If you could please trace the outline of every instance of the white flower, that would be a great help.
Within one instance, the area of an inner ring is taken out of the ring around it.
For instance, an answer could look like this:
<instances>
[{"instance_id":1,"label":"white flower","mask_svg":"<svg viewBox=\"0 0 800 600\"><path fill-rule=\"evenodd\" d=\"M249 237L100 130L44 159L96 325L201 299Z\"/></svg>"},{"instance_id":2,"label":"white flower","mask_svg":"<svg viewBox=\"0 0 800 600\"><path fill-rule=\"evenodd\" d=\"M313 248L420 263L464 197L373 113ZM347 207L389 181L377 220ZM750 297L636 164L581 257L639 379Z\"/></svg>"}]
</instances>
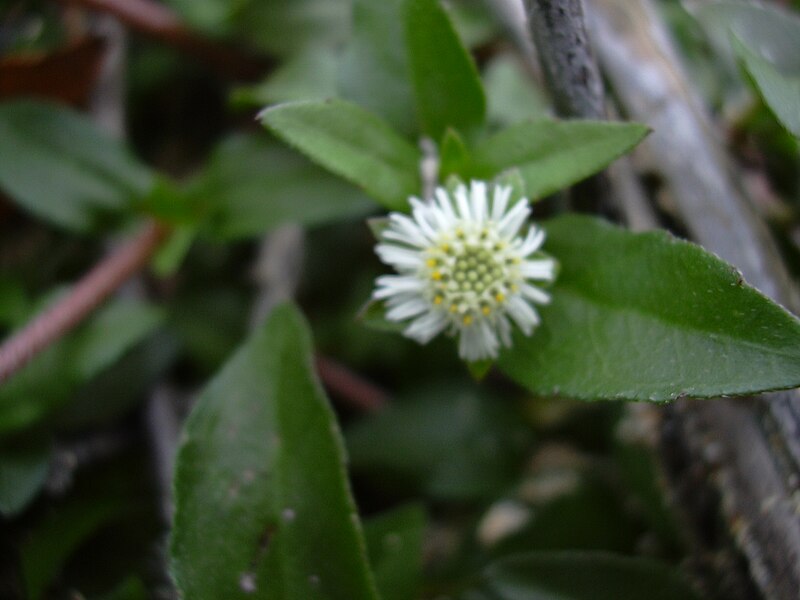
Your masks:
<instances>
[{"instance_id":1,"label":"white flower","mask_svg":"<svg viewBox=\"0 0 800 600\"><path fill-rule=\"evenodd\" d=\"M375 251L381 260L395 269L399 274L380 276L372 298L386 301L388 320L401 322L410 321L403 334L424 344L443 331L459 337L459 355L468 362L497 357L501 345L509 347L511 343L511 320L528 336L540 320L533 304L547 304L551 296L532 283L536 281L551 282L555 275L555 261L537 252L544 242L545 232L532 225L525 232L521 232L531 210L527 199L522 198L507 211L512 188L495 185L490 203L485 182L473 181L469 189L464 185L459 185L451 196L445 188L436 188L435 201L426 202L411 197L412 215L392 213Z\"/></svg>"}]
</instances>

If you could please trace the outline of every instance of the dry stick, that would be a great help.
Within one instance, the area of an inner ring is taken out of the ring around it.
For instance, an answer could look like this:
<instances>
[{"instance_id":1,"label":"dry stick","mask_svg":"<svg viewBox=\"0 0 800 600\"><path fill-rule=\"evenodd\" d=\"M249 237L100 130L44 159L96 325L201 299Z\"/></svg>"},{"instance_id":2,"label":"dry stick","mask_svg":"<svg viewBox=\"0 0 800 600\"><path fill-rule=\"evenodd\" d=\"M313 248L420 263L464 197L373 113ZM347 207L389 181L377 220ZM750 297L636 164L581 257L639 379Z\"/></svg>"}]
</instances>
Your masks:
<instances>
[{"instance_id":1,"label":"dry stick","mask_svg":"<svg viewBox=\"0 0 800 600\"><path fill-rule=\"evenodd\" d=\"M604 68L628 114L651 125L654 131L645 143L691 235L703 245L739 267L747 280L776 300L798 310L797 294L768 230L748 204L730 170L710 118L682 70L666 30L649 0L593 0L593 29ZM765 597L777 600L796 599L800 583L800 528L795 499L800 489L800 396L795 390L741 401L725 400L679 402L669 412L662 439L664 456L678 500L695 517L697 538L717 557L707 563L712 572L719 567L720 550L727 550L719 541L703 534L709 530L708 505L697 501L711 493L719 499L717 510L728 520L728 530L746 559L750 575ZM736 581L735 569L716 571L726 599L747 598L746 582Z\"/></svg>"},{"instance_id":2,"label":"dry stick","mask_svg":"<svg viewBox=\"0 0 800 600\"><path fill-rule=\"evenodd\" d=\"M581 0L524 0L530 30L557 114L561 117L604 120L606 116L603 84L587 33ZM615 216L618 211L611 195L611 185L607 177L601 173L579 184L572 189L571 199L575 208Z\"/></svg>"},{"instance_id":3,"label":"dry stick","mask_svg":"<svg viewBox=\"0 0 800 600\"><path fill-rule=\"evenodd\" d=\"M602 81L587 34L581 0L525 0L531 34L535 43L548 86L551 92L557 113L562 116L595 119L605 119L604 93Z\"/></svg>"},{"instance_id":4,"label":"dry stick","mask_svg":"<svg viewBox=\"0 0 800 600\"><path fill-rule=\"evenodd\" d=\"M152 38L172 46L191 56L195 57L210 66L220 75L226 78L252 80L262 76L271 63L266 58L257 56L250 52L198 34L187 28L176 14L164 5L152 0L58 0L65 4L73 5L113 15L130 28Z\"/></svg>"},{"instance_id":5,"label":"dry stick","mask_svg":"<svg viewBox=\"0 0 800 600\"><path fill-rule=\"evenodd\" d=\"M150 222L137 235L110 254L90 271L61 299L0 346L0 384L7 380L40 352L56 341L73 328L122 284L145 265L163 240L167 231L163 226Z\"/></svg>"}]
</instances>

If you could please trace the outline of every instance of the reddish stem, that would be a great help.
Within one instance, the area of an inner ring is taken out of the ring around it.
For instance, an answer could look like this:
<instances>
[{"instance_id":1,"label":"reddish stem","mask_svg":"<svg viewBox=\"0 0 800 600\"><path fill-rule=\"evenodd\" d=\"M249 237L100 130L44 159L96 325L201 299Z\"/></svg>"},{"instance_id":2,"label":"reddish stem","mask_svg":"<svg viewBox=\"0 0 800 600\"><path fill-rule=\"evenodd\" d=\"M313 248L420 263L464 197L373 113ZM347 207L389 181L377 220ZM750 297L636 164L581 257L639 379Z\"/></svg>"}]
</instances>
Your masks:
<instances>
[{"instance_id":1,"label":"reddish stem","mask_svg":"<svg viewBox=\"0 0 800 600\"><path fill-rule=\"evenodd\" d=\"M178 15L165 6L152 0L58 0L63 3L77 6L113 15L130 28L154 39L177 48L186 54L197 58L212 68L221 76L234 79L253 80L262 76L269 65L268 60L237 47L206 37L194 32L185 26Z\"/></svg>"},{"instance_id":2,"label":"reddish stem","mask_svg":"<svg viewBox=\"0 0 800 600\"><path fill-rule=\"evenodd\" d=\"M317 354L316 359L316 367L320 378L326 387L333 393L339 396L357 409L368 412L373 412L385 407L388 403L388 398L385 392L373 384L365 380L341 364L329 358Z\"/></svg>"},{"instance_id":3,"label":"reddish stem","mask_svg":"<svg viewBox=\"0 0 800 600\"><path fill-rule=\"evenodd\" d=\"M147 263L166 235L167 229L155 223L149 223L133 238L113 251L82 278L65 297L35 318L0 347L0 385L22 368L40 352L62 337L85 318L113 292Z\"/></svg>"}]
</instances>

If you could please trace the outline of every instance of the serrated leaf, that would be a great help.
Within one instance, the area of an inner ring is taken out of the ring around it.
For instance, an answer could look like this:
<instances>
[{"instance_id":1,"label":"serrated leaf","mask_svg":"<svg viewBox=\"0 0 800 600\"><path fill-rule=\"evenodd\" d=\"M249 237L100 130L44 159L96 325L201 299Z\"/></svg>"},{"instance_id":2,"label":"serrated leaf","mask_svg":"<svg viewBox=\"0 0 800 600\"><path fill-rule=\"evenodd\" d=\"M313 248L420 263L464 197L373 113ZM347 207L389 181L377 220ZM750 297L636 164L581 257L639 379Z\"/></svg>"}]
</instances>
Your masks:
<instances>
[{"instance_id":1,"label":"serrated leaf","mask_svg":"<svg viewBox=\"0 0 800 600\"><path fill-rule=\"evenodd\" d=\"M264 324L203 391L186 424L184 440L178 455L175 479L176 512L171 544L174 577L184 597L198 600L228 598L377 600L377 595L368 569L361 530L345 473L343 448L333 413L313 374L309 333L299 312L288 305L275 309Z\"/></svg>"},{"instance_id":2,"label":"serrated leaf","mask_svg":"<svg viewBox=\"0 0 800 600\"><path fill-rule=\"evenodd\" d=\"M160 310L141 302L126 300L117 300L102 309L80 328L44 352L0 387L0 434L5 434L28 426L49 415L66 404L79 387L112 365L134 346L154 331L163 320Z\"/></svg>"},{"instance_id":3,"label":"serrated leaf","mask_svg":"<svg viewBox=\"0 0 800 600\"><path fill-rule=\"evenodd\" d=\"M153 184L153 174L130 154L121 142L109 136L86 118L64 107L28 101L14 101L0 105L0 186L12 199L31 212L53 224L77 232L90 232L105 222L120 218L126 211L130 212L133 201L144 196Z\"/></svg>"},{"instance_id":4,"label":"serrated leaf","mask_svg":"<svg viewBox=\"0 0 800 600\"><path fill-rule=\"evenodd\" d=\"M661 232L634 234L589 217L565 216L547 222L545 249L561 263L562 269L552 291L552 303L541 310L542 326L530 337L516 335L513 348L500 355L499 366L511 377L540 395L558 394L583 399L669 400L684 396L704 398L800 386L800 321L744 282L736 269L695 245Z\"/></svg>"},{"instance_id":5,"label":"serrated leaf","mask_svg":"<svg viewBox=\"0 0 800 600\"><path fill-rule=\"evenodd\" d=\"M475 66L468 52L459 38L447 14L436 0L404 0L402 13L409 67L416 105L417 114L424 131L434 139L439 139L448 126L463 130L467 130L482 123L485 115L486 103L482 86Z\"/></svg>"},{"instance_id":6,"label":"serrated leaf","mask_svg":"<svg viewBox=\"0 0 800 600\"><path fill-rule=\"evenodd\" d=\"M351 103L339 100L331 100L324 102L302 102L285 104L267 109L260 114L262 122L290 145L298 149L320 165L358 185L377 201L392 210L406 210L408 197L418 193L420 185L418 171L420 153L380 118Z\"/></svg>"},{"instance_id":7,"label":"serrated leaf","mask_svg":"<svg viewBox=\"0 0 800 600\"><path fill-rule=\"evenodd\" d=\"M356 0L353 4L353 33L340 65L338 84L342 97L352 101L383 118L403 134L410 134L416 131L416 123L413 94L409 80L408 63L403 29L397 25L401 22L401 8L403 0L385 0L378 2L371 0Z\"/></svg>"},{"instance_id":8,"label":"serrated leaf","mask_svg":"<svg viewBox=\"0 0 800 600\"><path fill-rule=\"evenodd\" d=\"M638 144L650 130L642 124L593 121L572 121L538 120L514 125L479 143L472 151L477 176L488 179L511 167L519 168L530 198L537 199L573 184L599 171Z\"/></svg>"},{"instance_id":9,"label":"serrated leaf","mask_svg":"<svg viewBox=\"0 0 800 600\"><path fill-rule=\"evenodd\" d=\"M560 552L556 553L531 553L514 556L493 563L484 571L476 588L463 596L463 600L618 600L696 600L697 596L676 571L665 564L648 559L624 557L600 552Z\"/></svg>"},{"instance_id":10,"label":"serrated leaf","mask_svg":"<svg viewBox=\"0 0 800 600\"><path fill-rule=\"evenodd\" d=\"M360 190L308 161L304 157L263 135L237 135L227 139L217 148L204 172L190 186L187 192L189 203L197 206L207 215L203 226L206 232L227 239L233 239L261 235L282 224L295 223L310 226L367 213L375 205Z\"/></svg>"},{"instance_id":11,"label":"serrated leaf","mask_svg":"<svg viewBox=\"0 0 800 600\"><path fill-rule=\"evenodd\" d=\"M419 597L422 567L422 548L425 519L424 509L419 505L409 505L365 520L364 529L370 560L380 594L381 600L414 600Z\"/></svg>"}]
</instances>

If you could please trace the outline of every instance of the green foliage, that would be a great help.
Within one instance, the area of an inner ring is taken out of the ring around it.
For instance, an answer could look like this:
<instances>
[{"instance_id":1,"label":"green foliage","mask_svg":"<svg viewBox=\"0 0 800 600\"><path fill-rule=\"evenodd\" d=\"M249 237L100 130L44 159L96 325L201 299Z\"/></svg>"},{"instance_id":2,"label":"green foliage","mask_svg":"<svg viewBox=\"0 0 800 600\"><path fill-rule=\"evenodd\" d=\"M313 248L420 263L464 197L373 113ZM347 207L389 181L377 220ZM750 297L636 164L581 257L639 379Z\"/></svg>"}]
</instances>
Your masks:
<instances>
[{"instance_id":1,"label":"green foliage","mask_svg":"<svg viewBox=\"0 0 800 600\"><path fill-rule=\"evenodd\" d=\"M162 319L162 314L158 309L139 301L117 300L102 309L82 327L45 351L0 388L0 434L6 434L30 426L62 407L73 399L73 394L83 385L111 366L138 343L155 331Z\"/></svg>"},{"instance_id":2,"label":"green foliage","mask_svg":"<svg viewBox=\"0 0 800 600\"><path fill-rule=\"evenodd\" d=\"M415 112L413 92L408 77L408 61L403 30L400 25L403 0L386 0L379 2L368 0L353 0L353 33L342 59L339 75L339 89L342 96L381 116L394 127L405 134L411 134L416 128Z\"/></svg>"},{"instance_id":3,"label":"green foliage","mask_svg":"<svg viewBox=\"0 0 800 600\"><path fill-rule=\"evenodd\" d=\"M547 116L548 108L544 93L531 81L520 62L512 55L501 55L488 64L485 70L483 78L487 99L487 120L492 124L505 127L523 121L541 119Z\"/></svg>"},{"instance_id":4,"label":"green foliage","mask_svg":"<svg viewBox=\"0 0 800 600\"><path fill-rule=\"evenodd\" d=\"M795 136L800 138L800 67L792 77L784 75L770 63L740 41L734 38L734 47L749 74L752 78L765 101L775 114L779 121ZM795 32L795 36L800 37L800 24Z\"/></svg>"},{"instance_id":5,"label":"green foliage","mask_svg":"<svg viewBox=\"0 0 800 600\"><path fill-rule=\"evenodd\" d=\"M306 598L377 599L372 577L369 573L362 534L344 472L344 454L334 416L311 371L311 344L305 324L296 309L286 306L274 310L270 317L203 392L186 425L175 477L176 510L171 545L175 578L183 595L199 600L224 598Z\"/></svg>"},{"instance_id":6,"label":"green foliage","mask_svg":"<svg viewBox=\"0 0 800 600\"><path fill-rule=\"evenodd\" d=\"M320 100L335 96L337 76L339 65L337 58L328 48L313 46L292 57L260 84L237 88L232 95L232 103L241 106L254 106L258 107L273 103L315 99Z\"/></svg>"},{"instance_id":7,"label":"green foliage","mask_svg":"<svg viewBox=\"0 0 800 600\"><path fill-rule=\"evenodd\" d=\"M796 387L800 384L800 321L744 283L737 270L698 247L660 232L633 234L587 217L572 216L555 219L547 224L547 249L560 260L562 269L554 287L552 304L542 310L542 325L532 337L516 335L513 349L501 355L499 364L506 373L536 393L587 399L669 400L681 397L708 397L749 393L762 390Z\"/></svg>"},{"instance_id":8,"label":"green foliage","mask_svg":"<svg viewBox=\"0 0 800 600\"><path fill-rule=\"evenodd\" d=\"M380 595L381 600L414 600L419 597L422 571L422 547L425 524L425 513L420 505L408 505L368 519L364 524L364 530L370 561Z\"/></svg>"},{"instance_id":9,"label":"green foliage","mask_svg":"<svg viewBox=\"0 0 800 600\"><path fill-rule=\"evenodd\" d=\"M533 598L544 600L638 600L645 598L653 600L694 600L698 597L670 568L657 562L643 559L636 559L601 553L535 553L507 558L493 564L484 571L479 585L462 596L462 600L529 600Z\"/></svg>"},{"instance_id":10,"label":"green foliage","mask_svg":"<svg viewBox=\"0 0 800 600\"><path fill-rule=\"evenodd\" d=\"M306 102L286 104L267 109L260 114L263 123L288 143L308 155L311 159L363 188L369 194L388 208L401 210L406 207L408 196L418 193L418 170L419 152L390 128L384 121L353 104L338 100L331 100L326 102Z\"/></svg>"},{"instance_id":11,"label":"green foliage","mask_svg":"<svg viewBox=\"0 0 800 600\"><path fill-rule=\"evenodd\" d=\"M695 14L711 31L721 32L729 38L738 57L767 104L782 124L796 137L800 137L800 16L790 11L779 7L750 5L734 2L720 2L701 6Z\"/></svg>"},{"instance_id":12,"label":"green foliage","mask_svg":"<svg viewBox=\"0 0 800 600\"><path fill-rule=\"evenodd\" d=\"M285 223L311 225L366 213L374 204L355 188L262 134L232 137L221 143L202 174L188 187L188 201L206 215L203 225L206 231L215 236L228 239L259 235Z\"/></svg>"},{"instance_id":13,"label":"green foliage","mask_svg":"<svg viewBox=\"0 0 800 600\"><path fill-rule=\"evenodd\" d=\"M85 117L60 106L24 101L16 101L0 104L0 178L0 187L25 209L58 226L77 232L90 232L131 212L134 200L143 197L153 184L153 177L149 170L132 157L122 143L103 132Z\"/></svg>"},{"instance_id":14,"label":"green foliage","mask_svg":"<svg viewBox=\"0 0 800 600\"><path fill-rule=\"evenodd\" d=\"M483 178L490 178L511 167L518 167L524 180L529 197L534 199L542 197L575 183L599 171L640 142L648 132L647 127L633 123L537 120L514 125L477 144L473 151L473 165L471 175Z\"/></svg>"},{"instance_id":15,"label":"green foliage","mask_svg":"<svg viewBox=\"0 0 800 600\"><path fill-rule=\"evenodd\" d=\"M62 570L75 550L101 529L122 518L137 516L135 501L140 498L133 488L133 481L115 473L103 477L100 482L90 485L83 485L74 491L70 498L56 506L26 537L20 548L20 558L22 575L28 600L36 600L48 597L47 592L50 585Z\"/></svg>"},{"instance_id":16,"label":"green foliage","mask_svg":"<svg viewBox=\"0 0 800 600\"><path fill-rule=\"evenodd\" d=\"M447 15L436 0L403 0L402 14L408 57L410 75L416 102L416 111L424 132L437 141L448 127L466 130L483 123L486 106L484 94L476 69L467 51L461 43Z\"/></svg>"},{"instance_id":17,"label":"green foliage","mask_svg":"<svg viewBox=\"0 0 800 600\"><path fill-rule=\"evenodd\" d=\"M49 445L36 439L25 443L18 443L7 444L0 448L0 513L7 518L13 517L23 509L32 499L44 483L48 472L50 453Z\"/></svg>"},{"instance_id":18,"label":"green foliage","mask_svg":"<svg viewBox=\"0 0 800 600\"><path fill-rule=\"evenodd\" d=\"M522 453L530 441L530 436L513 407L496 398L486 398L468 389L444 385L415 391L409 398L399 399L386 409L355 424L346 434L352 468L355 472L369 474L383 485L422 490L431 496L447 499L471 500L485 498L510 485L519 466Z\"/></svg>"}]
</instances>

